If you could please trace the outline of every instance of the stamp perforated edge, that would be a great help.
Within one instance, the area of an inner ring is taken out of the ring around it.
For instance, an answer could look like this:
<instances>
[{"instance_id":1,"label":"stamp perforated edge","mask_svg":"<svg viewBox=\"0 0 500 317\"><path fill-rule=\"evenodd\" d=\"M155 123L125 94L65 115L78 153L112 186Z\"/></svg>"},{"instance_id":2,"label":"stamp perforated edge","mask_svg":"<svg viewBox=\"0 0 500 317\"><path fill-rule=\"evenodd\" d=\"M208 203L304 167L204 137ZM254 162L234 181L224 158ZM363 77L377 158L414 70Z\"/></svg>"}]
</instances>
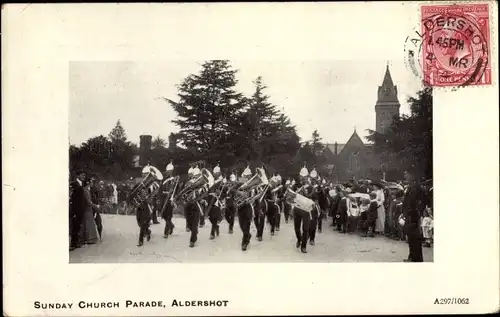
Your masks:
<instances>
[{"instance_id":1,"label":"stamp perforated edge","mask_svg":"<svg viewBox=\"0 0 500 317\"><path fill-rule=\"evenodd\" d=\"M491 83L486 85L473 85L473 84L465 86L431 86L433 90L438 90L444 92L452 92L461 89L490 89L497 86L498 82L497 77L498 76L496 55L498 57L496 43L498 39L498 35L497 31L498 21L493 13L497 11L498 5L496 1L458 1L454 2L436 1L419 1L418 4L419 8L417 24L411 31L421 30L421 18L422 14L421 10L422 6L435 5L433 6L446 5L463 5L484 4L488 4L488 12L490 28L489 29L489 40L488 44L489 54L489 62L491 65ZM421 73L423 73L422 65L419 65Z\"/></svg>"}]
</instances>

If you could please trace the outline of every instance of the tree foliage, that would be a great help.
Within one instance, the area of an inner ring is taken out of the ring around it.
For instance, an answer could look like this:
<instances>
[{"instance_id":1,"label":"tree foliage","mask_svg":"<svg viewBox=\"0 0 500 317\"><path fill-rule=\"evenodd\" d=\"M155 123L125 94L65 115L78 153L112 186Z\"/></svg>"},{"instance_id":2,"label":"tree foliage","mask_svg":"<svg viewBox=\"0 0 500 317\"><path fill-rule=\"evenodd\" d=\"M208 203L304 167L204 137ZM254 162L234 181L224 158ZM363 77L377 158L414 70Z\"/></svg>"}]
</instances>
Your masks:
<instances>
[{"instance_id":1,"label":"tree foliage","mask_svg":"<svg viewBox=\"0 0 500 317\"><path fill-rule=\"evenodd\" d=\"M185 146L196 151L200 157L207 157L213 161L222 158L230 140L236 123L244 107L242 95L234 89L237 82L235 75L237 71L232 69L228 60L216 60L203 63L201 72L197 74L190 74L178 87L178 102L165 98L177 114L177 119L172 121L180 128L178 136L180 142Z\"/></svg>"},{"instance_id":2,"label":"tree foliage","mask_svg":"<svg viewBox=\"0 0 500 317\"><path fill-rule=\"evenodd\" d=\"M107 138L103 135L91 138L79 146L71 145L69 149L70 170L82 169L100 176L101 177L119 179L127 178L134 167L134 157L137 152L137 146L126 140L126 136L125 131L118 119L117 125L112 129Z\"/></svg>"},{"instance_id":3,"label":"tree foliage","mask_svg":"<svg viewBox=\"0 0 500 317\"><path fill-rule=\"evenodd\" d=\"M121 141L125 142L127 139L126 135L125 130L121 124L120 120L118 120L115 126L111 131L108 136L111 141L113 142L117 141Z\"/></svg>"},{"instance_id":4,"label":"tree foliage","mask_svg":"<svg viewBox=\"0 0 500 317\"><path fill-rule=\"evenodd\" d=\"M157 136L156 136L152 142L152 148L155 149L160 149L165 147L166 145L166 141L159 135Z\"/></svg>"},{"instance_id":5,"label":"tree foliage","mask_svg":"<svg viewBox=\"0 0 500 317\"><path fill-rule=\"evenodd\" d=\"M232 68L228 60L205 61L199 74L190 74L178 87L178 101L164 98L176 112L178 117L173 121L180 129L178 135L179 141L189 149L196 152L197 159L202 159L212 165L219 161L222 167L236 165L242 161L252 161L289 167L299 146L299 140L294 127L287 116L277 110L276 106L269 101L269 96L265 94L265 87L262 77L258 77L254 82L255 90L251 97L246 97L235 89L237 82L236 77L237 71Z\"/></svg>"},{"instance_id":6,"label":"tree foliage","mask_svg":"<svg viewBox=\"0 0 500 317\"><path fill-rule=\"evenodd\" d=\"M399 170L400 174L406 169L413 169L419 176L427 178L432 178L433 172L432 156L433 148L433 143L432 139L433 135L432 122L433 105L432 88L426 88L417 93L417 97L412 97L408 99L410 106L410 114L408 115L394 118L393 124L382 134L371 130L368 140L373 142L377 152L389 167Z\"/></svg>"}]
</instances>

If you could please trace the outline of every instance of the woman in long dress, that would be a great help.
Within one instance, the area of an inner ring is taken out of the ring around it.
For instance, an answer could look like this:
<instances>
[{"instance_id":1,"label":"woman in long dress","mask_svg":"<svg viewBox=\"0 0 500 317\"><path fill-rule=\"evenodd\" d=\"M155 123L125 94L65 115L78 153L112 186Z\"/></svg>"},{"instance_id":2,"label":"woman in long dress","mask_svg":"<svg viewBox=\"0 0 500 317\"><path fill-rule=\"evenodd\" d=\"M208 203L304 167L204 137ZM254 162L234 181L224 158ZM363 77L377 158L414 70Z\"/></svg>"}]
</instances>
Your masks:
<instances>
[{"instance_id":1,"label":"woman in long dress","mask_svg":"<svg viewBox=\"0 0 500 317\"><path fill-rule=\"evenodd\" d=\"M84 195L86 203L86 206L84 210L82 231L82 244L93 244L97 243L98 239L98 233L96 224L94 220L94 215L93 208L99 209L99 205L93 204L91 197L91 189L92 181L89 180L85 183L84 188Z\"/></svg>"},{"instance_id":2,"label":"woman in long dress","mask_svg":"<svg viewBox=\"0 0 500 317\"><path fill-rule=\"evenodd\" d=\"M376 198L378 205L377 214L377 218L375 224L375 232L379 234L384 234L385 226L385 208L384 206L385 196L381 187L382 186L376 185L377 189L376 190Z\"/></svg>"}]
</instances>

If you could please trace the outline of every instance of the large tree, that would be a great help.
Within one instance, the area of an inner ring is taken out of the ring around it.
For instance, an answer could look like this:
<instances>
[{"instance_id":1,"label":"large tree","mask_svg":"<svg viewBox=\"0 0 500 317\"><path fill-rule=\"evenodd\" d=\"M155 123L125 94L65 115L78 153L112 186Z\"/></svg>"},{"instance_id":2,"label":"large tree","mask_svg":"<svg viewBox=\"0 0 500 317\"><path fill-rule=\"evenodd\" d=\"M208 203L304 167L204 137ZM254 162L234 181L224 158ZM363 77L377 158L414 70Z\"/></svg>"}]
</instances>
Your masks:
<instances>
[{"instance_id":1,"label":"large tree","mask_svg":"<svg viewBox=\"0 0 500 317\"><path fill-rule=\"evenodd\" d=\"M324 149L324 145L321 143L322 139L319 134L318 130L314 130L312 134L311 149L311 150L314 155L314 164L320 165L323 163L322 160L322 154Z\"/></svg>"},{"instance_id":2,"label":"large tree","mask_svg":"<svg viewBox=\"0 0 500 317\"><path fill-rule=\"evenodd\" d=\"M125 130L121 124L121 122L122 121L118 120L115 126L108 135L109 139L113 142L118 141L123 141L123 142L127 141Z\"/></svg>"},{"instance_id":3,"label":"large tree","mask_svg":"<svg viewBox=\"0 0 500 317\"><path fill-rule=\"evenodd\" d=\"M375 149L390 170L397 170L400 178L403 170L408 169L414 169L421 177L432 178L433 172L433 160L432 156L433 152L433 130L432 125L433 103L432 88L425 88L417 93L417 97L412 97L408 99L410 106L410 114L399 117L395 117L392 125L383 134L370 130L370 134L367 138L374 143Z\"/></svg>"},{"instance_id":4,"label":"large tree","mask_svg":"<svg viewBox=\"0 0 500 317\"><path fill-rule=\"evenodd\" d=\"M178 101L165 98L177 114L178 118L172 121L180 128L178 136L181 143L187 147L196 151L199 157L204 158L213 163L217 160L227 160L232 152L230 146L240 123L238 122L244 105L244 99L241 93L236 92L235 87L237 83L235 76L237 71L232 68L228 60L213 60L203 63L201 71L197 74L190 74L178 87Z\"/></svg>"},{"instance_id":5,"label":"large tree","mask_svg":"<svg viewBox=\"0 0 500 317\"><path fill-rule=\"evenodd\" d=\"M278 117L278 112L275 106L269 102L269 96L264 93L264 91L267 87L263 84L261 75L254 82L255 90L252 96L249 100L249 106L245 114L244 123L244 130L242 133L246 134L248 143L246 143L249 148L250 159L252 160L261 161L268 156L269 156L272 151L272 146L273 142L276 137L276 121Z\"/></svg>"}]
</instances>

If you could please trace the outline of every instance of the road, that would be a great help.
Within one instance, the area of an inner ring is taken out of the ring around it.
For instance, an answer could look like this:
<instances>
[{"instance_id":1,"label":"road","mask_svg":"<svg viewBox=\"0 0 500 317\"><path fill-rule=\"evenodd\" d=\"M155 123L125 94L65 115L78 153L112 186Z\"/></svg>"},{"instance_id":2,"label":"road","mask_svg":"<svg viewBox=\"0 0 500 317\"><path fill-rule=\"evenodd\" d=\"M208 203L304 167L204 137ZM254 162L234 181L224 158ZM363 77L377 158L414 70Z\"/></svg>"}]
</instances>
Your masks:
<instances>
[{"instance_id":1,"label":"road","mask_svg":"<svg viewBox=\"0 0 500 317\"><path fill-rule=\"evenodd\" d=\"M395 241L384 237L364 238L354 234L344 234L336 232L324 222L324 232L317 234L315 246L308 246L308 253L304 254L294 247L296 240L292 222L285 224L282 217L281 231L271 237L267 223L264 234L263 241L256 241L255 226L251 228L252 238L248 251L241 251L241 242L242 234L236 219L234 233L228 235L228 225L225 220L221 223L220 236L213 240L209 240L210 228L210 223L207 219L205 228L200 228L197 245L193 248L188 248L190 234L185 229L185 219L178 217L172 219L175 225L174 234L167 239L163 238L164 222L151 226L152 234L152 239L141 247L136 246L138 238L138 227L134 216L103 214L104 231L102 241L94 245L85 246L70 252L70 263L163 263L242 262L333 262L337 263L348 262L401 262L408 254L408 245L402 241ZM433 262L433 248L424 248L424 262Z\"/></svg>"}]
</instances>

